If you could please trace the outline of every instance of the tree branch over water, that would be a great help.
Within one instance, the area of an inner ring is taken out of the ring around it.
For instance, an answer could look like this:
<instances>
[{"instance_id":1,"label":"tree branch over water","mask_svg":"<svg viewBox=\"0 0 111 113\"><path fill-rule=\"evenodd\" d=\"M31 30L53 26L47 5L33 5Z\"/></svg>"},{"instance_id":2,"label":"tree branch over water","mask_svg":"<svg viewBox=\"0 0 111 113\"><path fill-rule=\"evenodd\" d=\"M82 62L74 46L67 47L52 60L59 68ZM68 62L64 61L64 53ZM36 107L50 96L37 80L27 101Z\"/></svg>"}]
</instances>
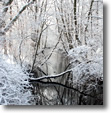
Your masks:
<instances>
[{"instance_id":1,"label":"tree branch over water","mask_svg":"<svg viewBox=\"0 0 111 113\"><path fill-rule=\"evenodd\" d=\"M102 100L98 98L97 99L97 95L100 95L98 94L94 96L83 92L84 91L80 91L77 89L66 85L56 82L46 82L38 80L30 80L29 82L33 83L37 83L43 85L50 86L48 85L59 86L72 90L73 90L85 96L88 96L94 98L98 100Z\"/></svg>"},{"instance_id":2,"label":"tree branch over water","mask_svg":"<svg viewBox=\"0 0 111 113\"><path fill-rule=\"evenodd\" d=\"M67 73L68 73L72 72L72 69L70 69L68 70L56 75L50 75L44 76L37 78L30 78L29 82L30 81L39 81L45 79L55 78L63 76Z\"/></svg>"}]
</instances>

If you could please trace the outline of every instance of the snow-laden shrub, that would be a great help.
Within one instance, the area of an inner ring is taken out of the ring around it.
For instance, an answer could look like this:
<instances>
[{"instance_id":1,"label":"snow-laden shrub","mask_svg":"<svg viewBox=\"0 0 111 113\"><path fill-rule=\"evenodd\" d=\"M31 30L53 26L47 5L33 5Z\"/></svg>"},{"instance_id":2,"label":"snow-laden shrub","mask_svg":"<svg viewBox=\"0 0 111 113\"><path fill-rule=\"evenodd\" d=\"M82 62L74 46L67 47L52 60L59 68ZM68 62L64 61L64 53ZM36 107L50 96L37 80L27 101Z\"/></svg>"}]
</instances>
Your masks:
<instances>
[{"instance_id":1,"label":"snow-laden shrub","mask_svg":"<svg viewBox=\"0 0 111 113\"><path fill-rule=\"evenodd\" d=\"M90 97L84 97L86 98L82 100L83 104L102 104L103 94L103 56L102 49L98 48L96 52L95 50L95 54L91 47L89 47L84 45L82 46L78 46L78 47L73 49L69 51L69 56L71 67L72 69L73 67L73 87L78 88L78 90L82 91L83 92L92 96L95 96L101 100L96 99L94 100L93 98L93 102L89 99L88 98Z\"/></svg>"},{"instance_id":2,"label":"snow-laden shrub","mask_svg":"<svg viewBox=\"0 0 111 113\"><path fill-rule=\"evenodd\" d=\"M31 86L29 85L28 78L29 76L23 72L23 71L19 65L15 64L8 63L5 61L9 58L8 57L4 59L2 58L4 57L0 56L0 104L3 105L28 105L32 104L31 101L31 93L30 88Z\"/></svg>"},{"instance_id":3,"label":"snow-laden shrub","mask_svg":"<svg viewBox=\"0 0 111 113\"><path fill-rule=\"evenodd\" d=\"M91 48L87 46L83 45L84 46L79 46L76 48L74 48L70 50L68 56L69 54L69 58L72 59L70 61L72 62L77 61L81 62L86 61L88 56L89 56Z\"/></svg>"},{"instance_id":4,"label":"snow-laden shrub","mask_svg":"<svg viewBox=\"0 0 111 113\"><path fill-rule=\"evenodd\" d=\"M73 70L73 78L74 82L81 82L79 81L83 82L83 78L85 78L93 76L103 78L103 57L101 53L100 54L99 49L95 52L96 53L92 55L91 52L92 54L91 50L92 51L91 47L90 47L83 45L84 46L80 46L69 51L69 55L70 61L71 64L74 69Z\"/></svg>"}]
</instances>

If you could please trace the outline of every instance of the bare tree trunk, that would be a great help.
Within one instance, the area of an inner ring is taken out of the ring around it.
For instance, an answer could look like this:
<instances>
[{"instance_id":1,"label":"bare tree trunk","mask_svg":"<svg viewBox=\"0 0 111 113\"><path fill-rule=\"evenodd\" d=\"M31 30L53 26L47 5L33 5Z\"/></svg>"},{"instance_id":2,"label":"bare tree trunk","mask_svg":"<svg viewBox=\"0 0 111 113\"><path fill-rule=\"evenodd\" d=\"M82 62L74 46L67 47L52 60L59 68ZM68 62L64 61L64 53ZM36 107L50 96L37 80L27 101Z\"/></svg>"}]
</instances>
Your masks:
<instances>
[{"instance_id":1,"label":"bare tree trunk","mask_svg":"<svg viewBox=\"0 0 111 113\"><path fill-rule=\"evenodd\" d=\"M75 29L75 39L77 40L78 44L81 44L81 40L80 42L78 35L78 31L77 28L78 30L77 24L78 26L77 19L77 0L74 0L74 17Z\"/></svg>"}]
</instances>

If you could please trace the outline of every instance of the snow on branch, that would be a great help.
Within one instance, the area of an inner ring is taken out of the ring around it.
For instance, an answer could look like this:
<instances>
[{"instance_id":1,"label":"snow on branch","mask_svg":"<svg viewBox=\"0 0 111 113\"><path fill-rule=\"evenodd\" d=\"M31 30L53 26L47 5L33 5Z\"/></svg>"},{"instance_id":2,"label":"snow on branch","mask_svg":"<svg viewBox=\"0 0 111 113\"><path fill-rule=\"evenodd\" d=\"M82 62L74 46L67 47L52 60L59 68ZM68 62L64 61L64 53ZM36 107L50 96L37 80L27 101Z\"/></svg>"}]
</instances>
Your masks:
<instances>
[{"instance_id":1,"label":"snow on branch","mask_svg":"<svg viewBox=\"0 0 111 113\"><path fill-rule=\"evenodd\" d=\"M4 32L7 32L17 20L19 17L21 13L22 15L22 13L28 6L32 4L35 0L32 0L32 1L23 6L16 16L10 21L8 25L6 25L5 29L4 27Z\"/></svg>"},{"instance_id":2,"label":"snow on branch","mask_svg":"<svg viewBox=\"0 0 111 113\"><path fill-rule=\"evenodd\" d=\"M50 75L44 76L37 78L31 78L29 79L30 83L32 81L39 81L44 79L55 78L60 77L66 74L67 73L73 72L71 71L74 69L70 69L68 70L56 75Z\"/></svg>"}]
</instances>

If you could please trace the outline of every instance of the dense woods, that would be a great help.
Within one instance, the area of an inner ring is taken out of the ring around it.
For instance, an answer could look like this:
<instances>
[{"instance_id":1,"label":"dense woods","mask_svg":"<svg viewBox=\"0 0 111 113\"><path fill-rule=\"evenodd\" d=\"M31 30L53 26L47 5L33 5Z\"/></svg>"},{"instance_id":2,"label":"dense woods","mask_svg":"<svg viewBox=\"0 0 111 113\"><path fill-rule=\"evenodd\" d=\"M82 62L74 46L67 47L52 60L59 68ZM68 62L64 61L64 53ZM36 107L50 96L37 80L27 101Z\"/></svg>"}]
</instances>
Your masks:
<instances>
[{"instance_id":1,"label":"dense woods","mask_svg":"<svg viewBox=\"0 0 111 113\"><path fill-rule=\"evenodd\" d=\"M103 1L101 0L0 0L0 105L103 105Z\"/></svg>"}]
</instances>

